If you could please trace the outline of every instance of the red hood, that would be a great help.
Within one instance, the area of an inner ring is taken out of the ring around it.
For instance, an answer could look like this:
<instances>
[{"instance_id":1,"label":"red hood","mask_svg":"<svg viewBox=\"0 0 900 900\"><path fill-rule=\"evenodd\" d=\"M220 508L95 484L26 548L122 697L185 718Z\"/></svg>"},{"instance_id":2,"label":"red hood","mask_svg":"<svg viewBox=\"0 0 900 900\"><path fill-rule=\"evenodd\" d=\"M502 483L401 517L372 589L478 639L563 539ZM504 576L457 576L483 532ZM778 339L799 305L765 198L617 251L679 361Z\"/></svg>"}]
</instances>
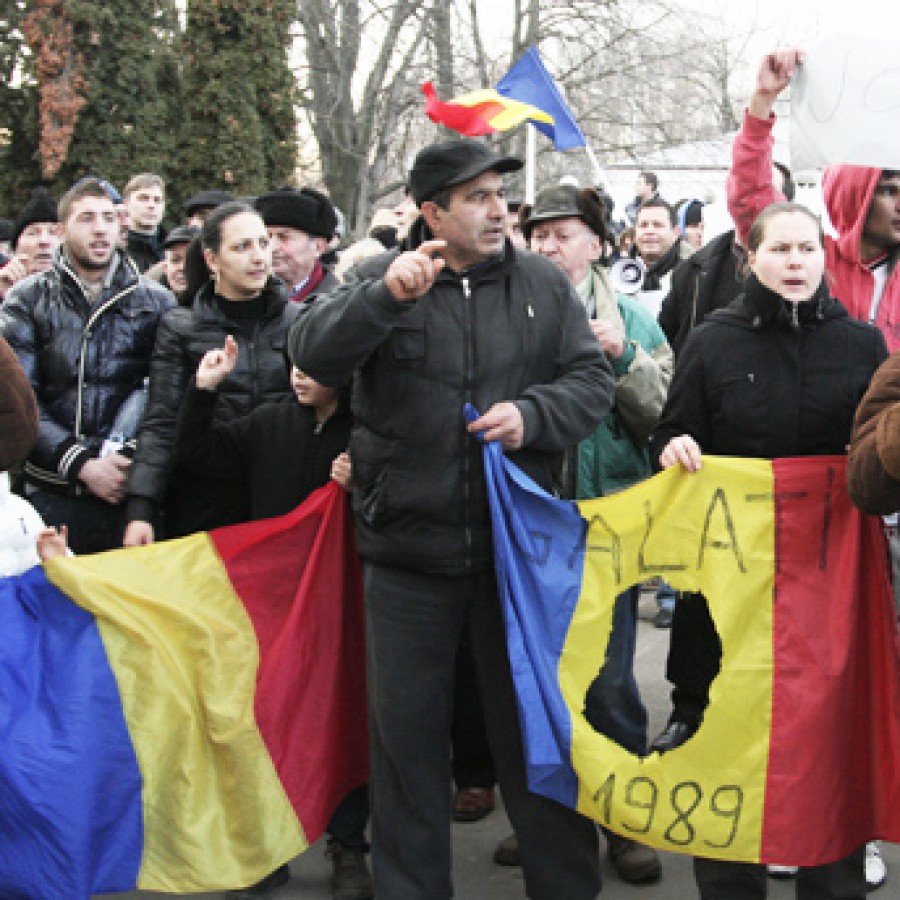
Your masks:
<instances>
[{"instance_id":1,"label":"red hood","mask_svg":"<svg viewBox=\"0 0 900 900\"><path fill-rule=\"evenodd\" d=\"M869 205L883 169L844 164L828 167L824 173L822 183L823 195L830 219L840 236L836 242L840 255L849 260L859 263L859 247Z\"/></svg>"}]
</instances>

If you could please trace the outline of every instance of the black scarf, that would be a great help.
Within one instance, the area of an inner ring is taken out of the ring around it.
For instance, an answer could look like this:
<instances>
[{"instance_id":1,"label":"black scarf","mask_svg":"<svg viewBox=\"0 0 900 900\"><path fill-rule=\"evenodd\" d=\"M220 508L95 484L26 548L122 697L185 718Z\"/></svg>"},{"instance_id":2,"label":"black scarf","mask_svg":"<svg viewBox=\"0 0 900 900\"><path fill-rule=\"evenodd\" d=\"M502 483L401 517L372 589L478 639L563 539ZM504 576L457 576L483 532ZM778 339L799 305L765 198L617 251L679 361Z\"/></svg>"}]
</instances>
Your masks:
<instances>
[{"instance_id":1,"label":"black scarf","mask_svg":"<svg viewBox=\"0 0 900 900\"><path fill-rule=\"evenodd\" d=\"M648 266L641 289L645 291L657 291L662 289L661 279L678 265L681 260L679 250L680 241L676 240L666 254Z\"/></svg>"}]
</instances>

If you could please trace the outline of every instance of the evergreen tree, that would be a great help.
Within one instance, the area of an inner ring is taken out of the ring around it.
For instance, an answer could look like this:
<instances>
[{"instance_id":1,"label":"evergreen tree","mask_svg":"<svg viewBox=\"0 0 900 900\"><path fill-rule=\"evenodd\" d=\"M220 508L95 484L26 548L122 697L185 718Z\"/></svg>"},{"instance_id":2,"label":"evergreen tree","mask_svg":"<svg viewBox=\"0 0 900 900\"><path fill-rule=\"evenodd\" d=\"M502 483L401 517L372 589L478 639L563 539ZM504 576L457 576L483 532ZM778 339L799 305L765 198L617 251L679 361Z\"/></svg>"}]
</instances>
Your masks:
<instances>
[{"instance_id":1,"label":"evergreen tree","mask_svg":"<svg viewBox=\"0 0 900 900\"><path fill-rule=\"evenodd\" d=\"M38 149L39 131L38 122L38 93L34 71L34 57L26 53L27 46L21 31L26 12L24 0L0 0L0 215L11 219L30 196L32 188L42 182Z\"/></svg>"},{"instance_id":2,"label":"evergreen tree","mask_svg":"<svg viewBox=\"0 0 900 900\"><path fill-rule=\"evenodd\" d=\"M84 58L85 104L78 117L67 157L54 182L57 195L79 178L90 173L105 178L121 189L131 176L142 171L156 172L169 184L178 178L178 133L180 126L180 79L176 51L178 20L174 0L133 0L120 4L99 4L85 0L68 0L64 8L73 28L75 45Z\"/></svg>"},{"instance_id":3,"label":"evergreen tree","mask_svg":"<svg viewBox=\"0 0 900 900\"><path fill-rule=\"evenodd\" d=\"M296 154L295 80L288 65L288 50L291 42L290 27L296 4L290 0L190 0L184 47L185 79L185 115L182 156L185 162L185 179L190 189L225 188L237 194L254 194L292 180Z\"/></svg>"}]
</instances>

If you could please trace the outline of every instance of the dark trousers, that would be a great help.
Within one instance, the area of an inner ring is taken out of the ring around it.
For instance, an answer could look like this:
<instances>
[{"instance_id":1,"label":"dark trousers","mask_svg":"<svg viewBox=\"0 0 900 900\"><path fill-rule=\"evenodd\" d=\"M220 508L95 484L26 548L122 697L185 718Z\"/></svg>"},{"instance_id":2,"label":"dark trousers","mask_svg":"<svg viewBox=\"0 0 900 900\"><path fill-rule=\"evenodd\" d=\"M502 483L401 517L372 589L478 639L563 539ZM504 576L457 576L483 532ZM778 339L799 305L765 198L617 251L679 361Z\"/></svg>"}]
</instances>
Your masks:
<instances>
[{"instance_id":1,"label":"dark trousers","mask_svg":"<svg viewBox=\"0 0 900 900\"><path fill-rule=\"evenodd\" d=\"M611 633L603 666L586 693L584 715L594 730L612 739L625 749L639 756L646 756L648 718L634 674L634 660L637 636L637 616L640 586L633 586L617 596L614 608Z\"/></svg>"},{"instance_id":2,"label":"dark trousers","mask_svg":"<svg viewBox=\"0 0 900 900\"><path fill-rule=\"evenodd\" d=\"M763 900L767 895L767 884L765 866L694 858L694 870L701 900ZM864 872L864 846L843 859L822 866L801 868L796 881L796 900L862 900L866 895Z\"/></svg>"},{"instance_id":3,"label":"dark trousers","mask_svg":"<svg viewBox=\"0 0 900 900\"><path fill-rule=\"evenodd\" d=\"M709 688L720 668L721 656L721 642L711 617L705 597L699 593L682 592L675 605L666 670L667 679L673 684L672 700L674 717L695 727L699 725L708 702Z\"/></svg>"},{"instance_id":4,"label":"dark trousers","mask_svg":"<svg viewBox=\"0 0 900 900\"><path fill-rule=\"evenodd\" d=\"M125 524L125 504L114 506L92 495L70 496L66 494L27 488L26 496L48 526L66 525L68 529L68 545L76 555L99 552L122 547Z\"/></svg>"},{"instance_id":5,"label":"dark trousers","mask_svg":"<svg viewBox=\"0 0 900 900\"><path fill-rule=\"evenodd\" d=\"M451 730L452 752L452 776L457 789L472 788L493 788L496 783L496 773L488 739L483 708L477 681L475 662L467 628L461 639L456 662L453 713Z\"/></svg>"},{"instance_id":6,"label":"dark trousers","mask_svg":"<svg viewBox=\"0 0 900 900\"><path fill-rule=\"evenodd\" d=\"M341 802L332 816L327 828L329 840L329 844L334 843L344 848L365 851L369 851L369 845L365 836L365 828L368 822L369 814L368 786L364 785L351 791Z\"/></svg>"},{"instance_id":7,"label":"dark trousers","mask_svg":"<svg viewBox=\"0 0 900 900\"><path fill-rule=\"evenodd\" d=\"M576 812L528 791L525 780L524 757L500 605L492 570L461 577L431 576L407 570L367 564L365 571L368 679L371 747L372 845L376 897L392 900L446 900L452 896L451 861L451 789L450 734L456 656L463 631L468 627L491 747L506 808L519 839L527 895L533 900L594 900L601 888L596 826Z\"/></svg>"}]
</instances>

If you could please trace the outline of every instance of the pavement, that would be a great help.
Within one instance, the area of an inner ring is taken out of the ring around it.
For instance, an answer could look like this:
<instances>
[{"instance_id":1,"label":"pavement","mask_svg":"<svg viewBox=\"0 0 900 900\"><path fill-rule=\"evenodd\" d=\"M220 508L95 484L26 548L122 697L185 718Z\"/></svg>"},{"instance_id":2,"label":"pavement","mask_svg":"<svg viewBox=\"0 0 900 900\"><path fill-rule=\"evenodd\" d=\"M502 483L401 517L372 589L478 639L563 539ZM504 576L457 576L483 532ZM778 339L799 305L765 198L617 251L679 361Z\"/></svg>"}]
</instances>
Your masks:
<instances>
[{"instance_id":1,"label":"pavement","mask_svg":"<svg viewBox=\"0 0 900 900\"><path fill-rule=\"evenodd\" d=\"M454 823L454 881L457 900L524 900L524 884L520 869L496 866L491 859L495 845L512 831L501 807L478 823ZM663 677L670 632L652 626L655 605L652 595L646 593L642 596L635 668L642 695L650 717L650 734L655 735L665 724L669 710L669 686ZM618 879L608 861L604 859L602 897L606 900L695 900L698 896L693 878L690 857L661 851L662 878L654 884L638 886L625 884ZM330 900L331 863L325 856L325 843L323 839L290 863L291 878L288 883L266 895L266 900ZM882 848L889 870L888 883L870 896L875 900L893 900L900 897L900 846L884 844ZM769 900L787 900L795 896L793 882L769 879ZM109 900L150 900L163 895L138 891L125 894L103 895ZM236 900L237 894L220 892L188 895L165 895L204 900Z\"/></svg>"}]
</instances>

